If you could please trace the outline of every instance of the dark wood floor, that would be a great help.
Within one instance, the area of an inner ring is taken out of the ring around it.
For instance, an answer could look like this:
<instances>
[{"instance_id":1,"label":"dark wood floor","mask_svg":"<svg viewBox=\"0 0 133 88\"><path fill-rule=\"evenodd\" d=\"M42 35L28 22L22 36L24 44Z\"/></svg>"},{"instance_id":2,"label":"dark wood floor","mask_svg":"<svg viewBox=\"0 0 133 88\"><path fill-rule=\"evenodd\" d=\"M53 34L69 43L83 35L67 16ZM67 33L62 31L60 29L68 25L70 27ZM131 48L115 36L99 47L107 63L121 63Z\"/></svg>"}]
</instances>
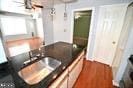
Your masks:
<instances>
[{"instance_id":1,"label":"dark wood floor","mask_svg":"<svg viewBox=\"0 0 133 88\"><path fill-rule=\"evenodd\" d=\"M74 84L74 88L113 88L112 79L112 72L111 68L107 65L106 65L96 62L85 61L87 60L84 61L84 66L82 71L75 85Z\"/></svg>"}]
</instances>

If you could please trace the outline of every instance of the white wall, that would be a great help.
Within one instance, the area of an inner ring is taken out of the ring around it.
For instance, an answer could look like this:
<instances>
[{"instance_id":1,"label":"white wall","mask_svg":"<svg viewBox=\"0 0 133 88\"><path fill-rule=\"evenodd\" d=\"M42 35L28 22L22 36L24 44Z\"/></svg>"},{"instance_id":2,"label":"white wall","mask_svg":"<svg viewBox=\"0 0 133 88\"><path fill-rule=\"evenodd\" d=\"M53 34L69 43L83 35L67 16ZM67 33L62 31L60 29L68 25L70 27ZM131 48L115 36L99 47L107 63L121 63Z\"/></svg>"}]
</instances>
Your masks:
<instances>
[{"instance_id":1,"label":"white wall","mask_svg":"<svg viewBox=\"0 0 133 88\"><path fill-rule=\"evenodd\" d=\"M43 31L44 33L43 28L42 18L38 18L36 21L37 29L37 36L43 39L44 39L44 34Z\"/></svg>"},{"instance_id":2,"label":"white wall","mask_svg":"<svg viewBox=\"0 0 133 88\"><path fill-rule=\"evenodd\" d=\"M53 27L53 22L50 15L50 10L48 9L44 9L43 12L43 23L44 33L44 37L45 45L48 45L53 43L54 41Z\"/></svg>"},{"instance_id":3,"label":"white wall","mask_svg":"<svg viewBox=\"0 0 133 88\"><path fill-rule=\"evenodd\" d=\"M116 4L121 3L127 3L133 1L131 0L78 0L78 2L69 4L68 6L67 4L68 19L65 23L63 19L64 8L64 4L56 5L55 4L56 12L56 16L53 22L54 26L54 42L60 41L64 41L72 43L73 35L73 21L72 16L73 18L72 11L76 9L87 8L94 8L95 10L93 16L94 14L94 19L92 25L92 30L90 30L89 39L89 41L87 50L88 54L87 52L87 58L94 58L92 57L93 51L93 49L95 44L94 40L95 42L95 35L96 37L95 33L96 35L97 22L99 10L99 6L104 5Z\"/></svg>"},{"instance_id":4,"label":"white wall","mask_svg":"<svg viewBox=\"0 0 133 88\"><path fill-rule=\"evenodd\" d=\"M53 21L54 33L54 42L61 41L68 42L72 42L71 39L71 28L69 28L71 24L69 23L71 18L70 19L70 15L69 17L67 21L64 21L64 17L63 19L64 15L64 12L63 14L64 10L64 4L60 4L62 5L57 5L55 6L56 10L56 15ZM71 14L67 14L69 15Z\"/></svg>"},{"instance_id":5,"label":"white wall","mask_svg":"<svg viewBox=\"0 0 133 88\"><path fill-rule=\"evenodd\" d=\"M53 27L53 23L52 19L50 15L50 10L51 12L50 8L53 7L51 3L52 3L52 0L49 1L46 1L46 3L48 3L43 5L44 9L43 7L42 11L43 25L44 30L43 28L44 32L44 37L45 45L48 45L53 43L54 42L54 38Z\"/></svg>"}]
</instances>

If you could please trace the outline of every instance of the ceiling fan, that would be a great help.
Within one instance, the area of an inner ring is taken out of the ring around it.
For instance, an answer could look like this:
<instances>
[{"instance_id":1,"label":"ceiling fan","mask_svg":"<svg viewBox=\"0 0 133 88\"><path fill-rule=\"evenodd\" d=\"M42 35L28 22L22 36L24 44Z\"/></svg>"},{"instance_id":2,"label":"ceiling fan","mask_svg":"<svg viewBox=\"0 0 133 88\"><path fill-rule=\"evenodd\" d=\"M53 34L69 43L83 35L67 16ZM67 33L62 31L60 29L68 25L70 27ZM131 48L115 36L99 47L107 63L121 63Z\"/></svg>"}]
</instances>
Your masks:
<instances>
[{"instance_id":1,"label":"ceiling fan","mask_svg":"<svg viewBox=\"0 0 133 88\"><path fill-rule=\"evenodd\" d=\"M25 9L30 9L43 8L43 6L38 4L37 4L31 0L24 0L24 2L13 1L16 3L18 3L22 5L23 6L25 6Z\"/></svg>"}]
</instances>

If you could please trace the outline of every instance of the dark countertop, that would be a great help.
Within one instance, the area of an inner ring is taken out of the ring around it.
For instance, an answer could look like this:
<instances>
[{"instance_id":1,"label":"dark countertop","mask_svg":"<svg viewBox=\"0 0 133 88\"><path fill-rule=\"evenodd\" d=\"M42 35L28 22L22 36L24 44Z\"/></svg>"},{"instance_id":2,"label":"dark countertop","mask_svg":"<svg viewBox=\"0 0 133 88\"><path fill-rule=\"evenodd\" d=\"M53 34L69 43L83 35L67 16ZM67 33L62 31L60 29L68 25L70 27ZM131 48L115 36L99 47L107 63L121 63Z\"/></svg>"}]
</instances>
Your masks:
<instances>
[{"instance_id":1,"label":"dark countertop","mask_svg":"<svg viewBox=\"0 0 133 88\"><path fill-rule=\"evenodd\" d=\"M58 42L53 44L43 47L44 57L52 57L60 61L61 61L61 65L57 68L51 73L47 76L39 83L34 85L29 85L25 83L27 82L23 82L25 81L20 77L19 76L17 73L23 68L25 68L29 65L36 62L37 61L41 60L42 59L41 57L38 59L32 62L25 66L23 65L23 61L24 62L30 59L29 53L25 53L9 58L11 60L9 61L11 66L10 65L12 75L16 84L19 86L21 85L22 88L46 88L56 79L53 79L53 77L56 73L57 77L66 69L63 69L64 65L67 68L77 57L81 52L84 48L85 47L79 46L78 45L76 49L75 47L74 49L73 44L62 42Z\"/></svg>"}]
</instances>

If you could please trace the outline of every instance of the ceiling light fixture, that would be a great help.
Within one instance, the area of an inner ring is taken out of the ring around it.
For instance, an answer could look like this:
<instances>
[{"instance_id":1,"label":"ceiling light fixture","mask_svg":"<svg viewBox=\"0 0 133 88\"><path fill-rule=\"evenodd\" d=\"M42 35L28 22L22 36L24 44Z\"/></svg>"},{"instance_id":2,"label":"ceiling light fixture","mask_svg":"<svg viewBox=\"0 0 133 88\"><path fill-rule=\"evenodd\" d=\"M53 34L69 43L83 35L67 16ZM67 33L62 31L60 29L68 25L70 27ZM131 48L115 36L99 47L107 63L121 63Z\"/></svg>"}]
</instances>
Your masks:
<instances>
[{"instance_id":1,"label":"ceiling light fixture","mask_svg":"<svg viewBox=\"0 0 133 88\"><path fill-rule=\"evenodd\" d=\"M70 3L76 2L78 0L61 0L61 3L62 1L65 5L64 14L64 21L66 21L68 16L67 11L67 4Z\"/></svg>"},{"instance_id":2,"label":"ceiling light fixture","mask_svg":"<svg viewBox=\"0 0 133 88\"><path fill-rule=\"evenodd\" d=\"M53 16L56 14L55 9L56 8L51 8L51 10L50 15Z\"/></svg>"},{"instance_id":3,"label":"ceiling light fixture","mask_svg":"<svg viewBox=\"0 0 133 88\"><path fill-rule=\"evenodd\" d=\"M54 0L52 0L52 8L50 8L50 11L51 9L50 14L53 21L54 16L56 15L56 11L54 7Z\"/></svg>"},{"instance_id":4,"label":"ceiling light fixture","mask_svg":"<svg viewBox=\"0 0 133 88\"><path fill-rule=\"evenodd\" d=\"M65 7L64 18L65 22L67 19L67 3L65 3Z\"/></svg>"}]
</instances>

